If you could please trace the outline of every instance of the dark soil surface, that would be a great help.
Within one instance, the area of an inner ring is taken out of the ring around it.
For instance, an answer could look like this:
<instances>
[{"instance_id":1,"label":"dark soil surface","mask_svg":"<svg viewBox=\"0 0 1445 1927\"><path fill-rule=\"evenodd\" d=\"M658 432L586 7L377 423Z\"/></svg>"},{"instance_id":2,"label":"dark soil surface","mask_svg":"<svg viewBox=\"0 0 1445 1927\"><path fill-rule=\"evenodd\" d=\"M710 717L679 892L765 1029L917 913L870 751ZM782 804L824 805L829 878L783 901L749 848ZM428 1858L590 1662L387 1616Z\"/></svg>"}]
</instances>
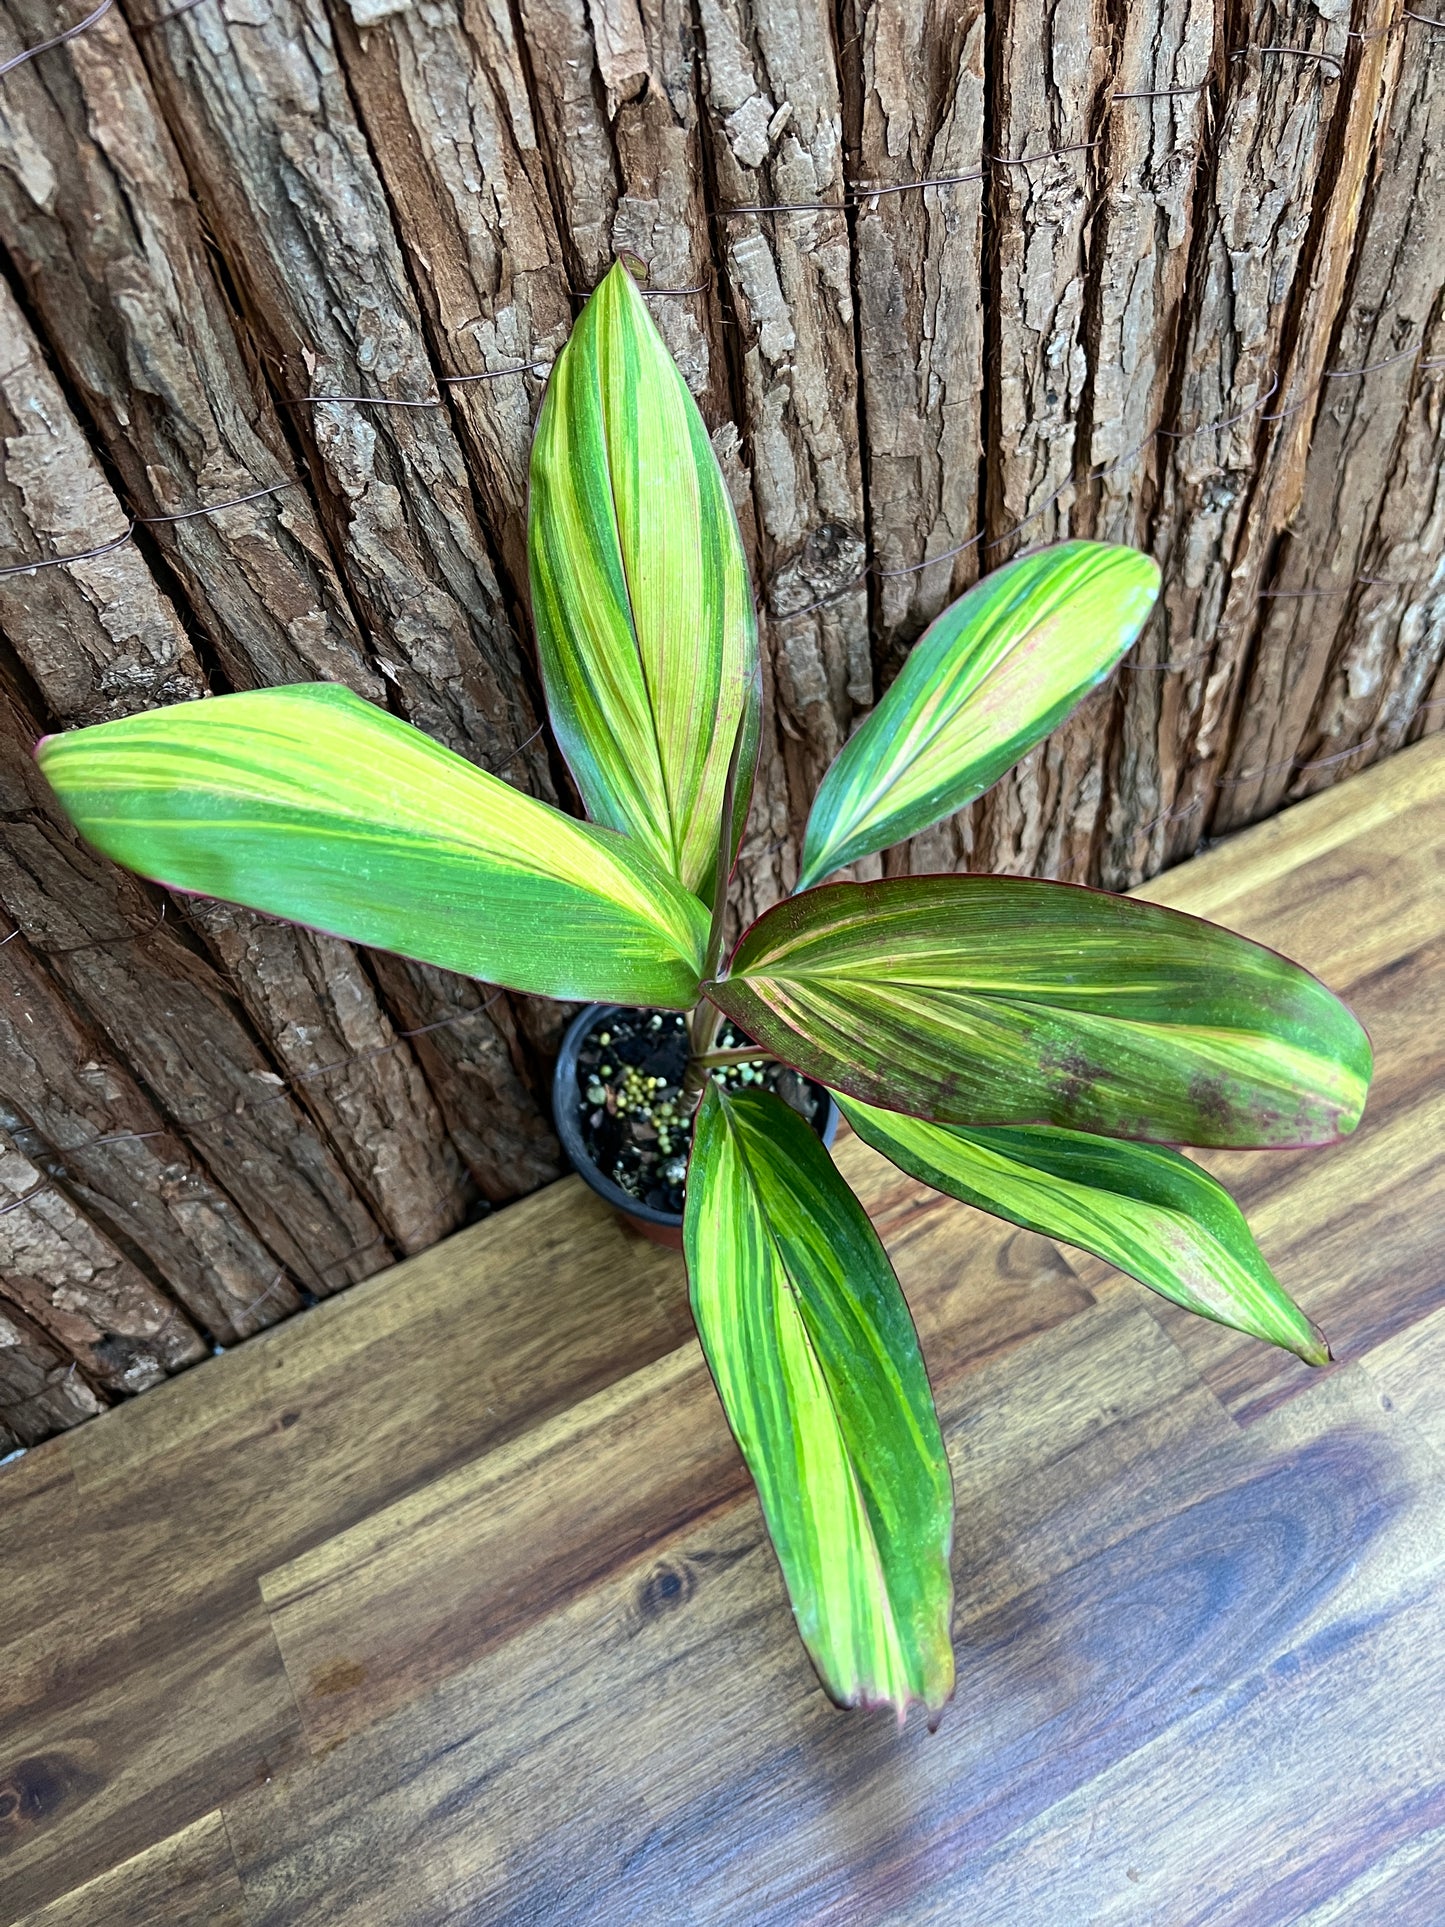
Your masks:
<instances>
[{"instance_id":1,"label":"dark soil surface","mask_svg":"<svg viewBox=\"0 0 1445 1927\"><path fill-rule=\"evenodd\" d=\"M598 1020L583 1042L577 1059L578 1115L584 1146L598 1169L624 1192L655 1209L682 1214L687 1161L692 1139L692 1113L683 1100L682 1082L689 1050L685 1019L679 1013L624 1010ZM732 1089L758 1085L773 1091L817 1129L826 1115L826 1093L785 1066L760 1061L710 1073ZM744 1048L752 1041L725 1021L716 1039L716 1049Z\"/></svg>"}]
</instances>

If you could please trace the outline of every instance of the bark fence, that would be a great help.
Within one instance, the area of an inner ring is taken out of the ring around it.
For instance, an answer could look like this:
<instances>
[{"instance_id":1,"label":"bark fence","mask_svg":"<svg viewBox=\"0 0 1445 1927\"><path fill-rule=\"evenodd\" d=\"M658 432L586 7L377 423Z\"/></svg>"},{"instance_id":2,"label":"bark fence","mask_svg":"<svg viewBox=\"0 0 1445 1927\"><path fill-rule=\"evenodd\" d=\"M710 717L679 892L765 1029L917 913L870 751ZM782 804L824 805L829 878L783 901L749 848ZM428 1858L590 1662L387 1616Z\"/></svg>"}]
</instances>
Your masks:
<instances>
[{"instance_id":1,"label":"bark fence","mask_svg":"<svg viewBox=\"0 0 1445 1927\"><path fill-rule=\"evenodd\" d=\"M1163 604L1130 662L1074 719L974 808L885 857L885 870L998 869L1126 886L1445 722L1445 26L1417 8L1179 0L510 0L110 0L87 17L52 0L0 0L0 788L0 1453L35 1442L548 1180L561 1168L544 1098L556 1009L225 908L166 898L94 858L59 821L28 759L35 735L202 693L319 677L341 680L533 793L571 804L566 774L543 728L525 606L526 450L548 367L582 298L619 253L635 267L713 433L752 553L763 619L768 720L740 884L746 914L790 888L812 788L929 619L985 568L1067 533L1137 542L1162 563Z\"/></svg>"}]
</instances>

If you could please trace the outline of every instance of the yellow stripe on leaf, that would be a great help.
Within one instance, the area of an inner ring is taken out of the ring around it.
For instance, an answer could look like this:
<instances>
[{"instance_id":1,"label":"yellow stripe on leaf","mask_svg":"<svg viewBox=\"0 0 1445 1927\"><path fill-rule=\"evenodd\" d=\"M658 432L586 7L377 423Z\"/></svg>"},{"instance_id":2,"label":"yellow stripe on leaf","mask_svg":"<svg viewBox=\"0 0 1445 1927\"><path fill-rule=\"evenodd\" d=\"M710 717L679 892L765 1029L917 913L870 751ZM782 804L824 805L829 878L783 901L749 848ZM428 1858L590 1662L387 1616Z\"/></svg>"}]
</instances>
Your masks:
<instances>
[{"instance_id":1,"label":"yellow stripe on leaf","mask_svg":"<svg viewBox=\"0 0 1445 1927\"><path fill-rule=\"evenodd\" d=\"M1177 1153L1159 1146L1122 1143L1081 1133L1043 1129L965 1129L901 1115L839 1096L840 1107L861 1137L910 1175L995 1216L1093 1253L1190 1311L1293 1352L1310 1364L1321 1365L1330 1357L1323 1336L1277 1282L1232 1198L1211 1176Z\"/></svg>"},{"instance_id":2,"label":"yellow stripe on leaf","mask_svg":"<svg viewBox=\"0 0 1445 1927\"><path fill-rule=\"evenodd\" d=\"M839 1705L893 1705L901 1719L914 1700L937 1712L952 1692L950 1541L952 1485L916 1335L890 1264L866 1216L813 1132L773 1094L752 1091L725 1095L710 1082L700 1107L687 1189L685 1237L693 1312L725 1411L756 1485L801 1635L827 1692Z\"/></svg>"},{"instance_id":3,"label":"yellow stripe on leaf","mask_svg":"<svg viewBox=\"0 0 1445 1927\"><path fill-rule=\"evenodd\" d=\"M729 850L736 848L756 757L759 725L758 645L751 590L734 510L700 415L630 276L619 262L595 291L553 369L533 445L529 513L529 553L534 617L551 720L593 820L637 838L658 864L707 900L712 894L728 763L740 727L746 742Z\"/></svg>"},{"instance_id":4,"label":"yellow stripe on leaf","mask_svg":"<svg viewBox=\"0 0 1445 1927\"><path fill-rule=\"evenodd\" d=\"M997 877L939 876L823 886L775 906L753 925L710 995L755 1041L810 1076L869 1104L959 1125L1047 1125L1129 1139L1240 1147L1328 1142L1355 1128L1372 1073L1368 1038L1345 1006L1301 967L1218 926L1138 901L1056 883Z\"/></svg>"},{"instance_id":5,"label":"yellow stripe on leaf","mask_svg":"<svg viewBox=\"0 0 1445 1927\"><path fill-rule=\"evenodd\" d=\"M703 907L631 841L581 823L513 788L340 686L312 683L188 703L48 738L38 751L41 766L82 835L114 861L173 887L234 902L493 982L548 996L688 1007L695 1001L707 923Z\"/></svg>"}]
</instances>

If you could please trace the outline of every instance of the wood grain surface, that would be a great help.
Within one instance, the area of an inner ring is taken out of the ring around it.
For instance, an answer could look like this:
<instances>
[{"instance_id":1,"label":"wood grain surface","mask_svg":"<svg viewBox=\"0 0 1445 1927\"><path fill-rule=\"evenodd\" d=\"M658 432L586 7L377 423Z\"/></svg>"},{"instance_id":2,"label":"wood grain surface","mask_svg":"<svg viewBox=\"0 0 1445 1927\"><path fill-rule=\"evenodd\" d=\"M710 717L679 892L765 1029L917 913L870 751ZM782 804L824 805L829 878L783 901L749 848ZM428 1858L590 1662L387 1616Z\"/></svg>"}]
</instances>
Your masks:
<instances>
[{"instance_id":1,"label":"wood grain surface","mask_svg":"<svg viewBox=\"0 0 1445 1927\"><path fill-rule=\"evenodd\" d=\"M1208 1156L1245 1204L1279 1276L1330 1333L1339 1363L1323 1373L1179 1313L1097 1262L925 1192L850 1138L837 1151L886 1240L918 1323L957 1483L958 1695L937 1734L831 1709L797 1644L755 1503L690 1331L680 1259L632 1237L572 1178L0 1468L0 1922L109 1923L853 1922L1436 1927L1445 1912L1445 1426L1445 1279L1439 1253L1445 993L1445 752L1428 742L1223 844L1150 888L1152 898L1222 919L1301 958L1347 995L1374 1036L1379 1078L1360 1131L1333 1151ZM37 1400L67 1395L35 1307L0 1326L0 1359Z\"/></svg>"}]
</instances>

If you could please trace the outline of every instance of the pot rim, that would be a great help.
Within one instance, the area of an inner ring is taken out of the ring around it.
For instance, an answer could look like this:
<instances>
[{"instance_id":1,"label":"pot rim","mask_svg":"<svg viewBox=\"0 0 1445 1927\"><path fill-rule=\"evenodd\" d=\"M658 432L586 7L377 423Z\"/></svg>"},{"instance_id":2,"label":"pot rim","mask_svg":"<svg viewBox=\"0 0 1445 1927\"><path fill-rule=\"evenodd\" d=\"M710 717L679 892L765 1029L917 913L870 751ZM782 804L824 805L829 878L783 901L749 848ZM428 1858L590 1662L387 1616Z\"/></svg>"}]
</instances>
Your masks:
<instances>
[{"instance_id":1,"label":"pot rim","mask_svg":"<svg viewBox=\"0 0 1445 1927\"><path fill-rule=\"evenodd\" d=\"M555 1068L553 1082L554 1127L575 1171L602 1199L624 1215L654 1225L681 1228L685 1215L652 1207L615 1184L597 1166L584 1146L578 1115L576 1065L582 1043L592 1028L605 1017L621 1012L653 1007L592 1003L580 1010L568 1027ZM840 1114L831 1093L824 1090L827 1106L819 1136L826 1149L832 1144L840 1122Z\"/></svg>"}]
</instances>

